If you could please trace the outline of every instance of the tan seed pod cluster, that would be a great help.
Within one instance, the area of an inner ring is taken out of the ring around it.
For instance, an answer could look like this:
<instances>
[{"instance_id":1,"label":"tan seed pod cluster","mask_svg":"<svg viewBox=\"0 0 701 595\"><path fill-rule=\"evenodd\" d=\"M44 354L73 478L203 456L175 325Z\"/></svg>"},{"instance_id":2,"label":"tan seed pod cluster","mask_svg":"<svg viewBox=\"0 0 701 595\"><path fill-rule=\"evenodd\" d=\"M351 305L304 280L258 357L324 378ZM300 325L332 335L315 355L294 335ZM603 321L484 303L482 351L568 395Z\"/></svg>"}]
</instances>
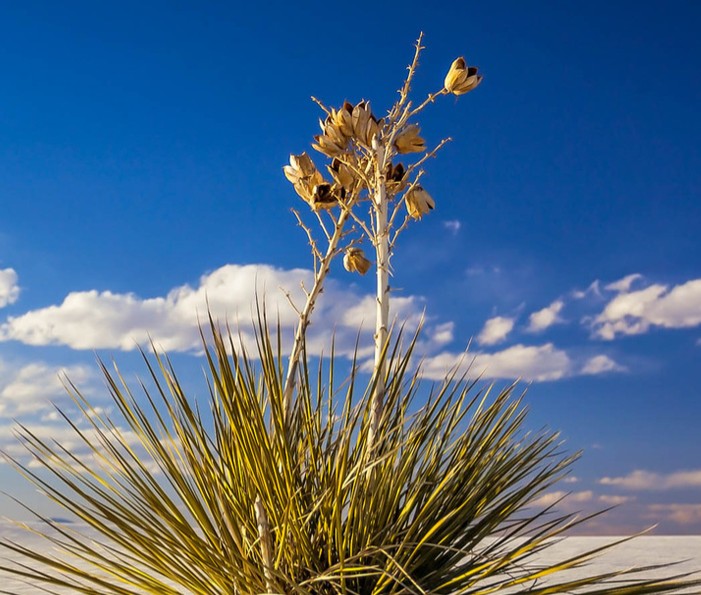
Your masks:
<instances>
[{"instance_id":1,"label":"tan seed pod cluster","mask_svg":"<svg viewBox=\"0 0 701 595\"><path fill-rule=\"evenodd\" d=\"M371 261L366 258L362 249L355 247L351 247L346 250L343 260L343 264L345 269L350 272L357 272L364 276L367 273L371 265Z\"/></svg>"},{"instance_id":2,"label":"tan seed pod cluster","mask_svg":"<svg viewBox=\"0 0 701 595\"><path fill-rule=\"evenodd\" d=\"M447 91L456 95L461 95L473 90L481 83L482 76L478 74L478 67L468 67L463 57L458 57L452 64L445 78L444 85Z\"/></svg>"},{"instance_id":3,"label":"tan seed pod cluster","mask_svg":"<svg viewBox=\"0 0 701 595\"><path fill-rule=\"evenodd\" d=\"M310 157L305 153L290 156L290 165L284 166L283 170L286 177L292 184L297 194L309 204L313 210L328 209L336 205L345 195L345 190L335 184L333 185L325 181L322 175L317 169Z\"/></svg>"},{"instance_id":4,"label":"tan seed pod cluster","mask_svg":"<svg viewBox=\"0 0 701 595\"><path fill-rule=\"evenodd\" d=\"M403 154L419 152L424 152L426 148L425 140L419 136L420 128L417 124L412 124L405 127L395 138L394 145L398 153Z\"/></svg>"},{"instance_id":5,"label":"tan seed pod cluster","mask_svg":"<svg viewBox=\"0 0 701 595\"><path fill-rule=\"evenodd\" d=\"M435 202L429 193L425 190L421 186L417 185L408 192L405 197L405 203L409 216L415 219L421 219L423 215L428 213L435 208Z\"/></svg>"},{"instance_id":6,"label":"tan seed pod cluster","mask_svg":"<svg viewBox=\"0 0 701 595\"><path fill-rule=\"evenodd\" d=\"M354 106L346 101L340 109L332 109L326 119L320 122L322 134L314 137L315 142L312 146L316 150L331 158L337 157L347 152L350 139L354 140L359 144L369 148L372 143L372 139L379 133L381 122L376 119L371 111L369 102L363 100Z\"/></svg>"}]
</instances>

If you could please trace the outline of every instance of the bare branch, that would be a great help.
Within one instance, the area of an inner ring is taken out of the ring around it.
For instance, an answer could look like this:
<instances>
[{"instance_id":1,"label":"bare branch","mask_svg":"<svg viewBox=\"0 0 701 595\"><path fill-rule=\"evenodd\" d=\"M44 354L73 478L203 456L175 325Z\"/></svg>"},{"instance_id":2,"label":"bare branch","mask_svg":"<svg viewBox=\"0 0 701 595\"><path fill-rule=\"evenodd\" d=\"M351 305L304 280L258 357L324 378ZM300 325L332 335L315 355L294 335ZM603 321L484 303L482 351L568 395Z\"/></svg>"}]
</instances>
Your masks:
<instances>
[{"instance_id":1,"label":"bare branch","mask_svg":"<svg viewBox=\"0 0 701 595\"><path fill-rule=\"evenodd\" d=\"M419 168L429 159L435 157L438 152L443 148L443 146L452 141L452 138L448 137L440 141L440 142L435 148L428 152L420 159L415 163L411 165L407 168L406 176L409 177L415 169Z\"/></svg>"},{"instance_id":2,"label":"bare branch","mask_svg":"<svg viewBox=\"0 0 701 595\"><path fill-rule=\"evenodd\" d=\"M314 238L311 230L304 222L296 209L291 209L297 220L298 224L305 232L308 238L309 244L311 247L313 255L315 260L321 260L322 256L320 251L318 248L316 240Z\"/></svg>"},{"instance_id":3,"label":"bare branch","mask_svg":"<svg viewBox=\"0 0 701 595\"><path fill-rule=\"evenodd\" d=\"M388 118L390 121L394 121L399 113L404 107L407 102L409 93L411 89L411 84L419 63L419 57L423 49L426 49L421 45L424 35L421 31L415 45L415 53L411 64L407 67L408 73L403 85L399 91L400 97L393 107L389 114Z\"/></svg>"},{"instance_id":4,"label":"bare branch","mask_svg":"<svg viewBox=\"0 0 701 595\"><path fill-rule=\"evenodd\" d=\"M448 90L444 88L439 91L434 93L430 93L426 99L416 108L410 111L410 118L422 111L429 103L433 103L437 97L448 94Z\"/></svg>"},{"instance_id":5,"label":"bare branch","mask_svg":"<svg viewBox=\"0 0 701 595\"><path fill-rule=\"evenodd\" d=\"M317 218L327 240L328 241L332 240L331 239L331 235L328 231L325 224L324 223L320 212L318 211L314 211L315 214ZM334 220L334 228L337 224Z\"/></svg>"},{"instance_id":6,"label":"bare branch","mask_svg":"<svg viewBox=\"0 0 701 595\"><path fill-rule=\"evenodd\" d=\"M282 292L285 297L292 308L296 313L298 316L301 315L301 311L295 304L291 296L291 293L287 290L286 290L281 286L279 286L279 288Z\"/></svg>"}]
</instances>

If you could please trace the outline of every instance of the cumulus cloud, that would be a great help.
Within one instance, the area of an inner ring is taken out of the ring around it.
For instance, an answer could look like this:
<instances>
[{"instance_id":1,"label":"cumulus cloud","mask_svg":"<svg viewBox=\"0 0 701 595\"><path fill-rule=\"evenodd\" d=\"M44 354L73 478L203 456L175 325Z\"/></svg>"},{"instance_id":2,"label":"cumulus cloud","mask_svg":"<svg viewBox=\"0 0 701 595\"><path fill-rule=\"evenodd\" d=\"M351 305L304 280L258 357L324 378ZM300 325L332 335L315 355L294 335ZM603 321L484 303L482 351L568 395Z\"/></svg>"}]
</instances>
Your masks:
<instances>
[{"instance_id":1,"label":"cumulus cloud","mask_svg":"<svg viewBox=\"0 0 701 595\"><path fill-rule=\"evenodd\" d=\"M0 308L4 307L15 302L18 299L20 291L19 287L17 283L18 279L17 273L11 267L6 269L0 269Z\"/></svg>"},{"instance_id":2,"label":"cumulus cloud","mask_svg":"<svg viewBox=\"0 0 701 595\"><path fill-rule=\"evenodd\" d=\"M456 370L460 373L469 372L470 375L493 379L519 379L529 381L553 381L580 375L595 375L604 373L625 371L625 368L604 355L593 356L587 359L573 357L564 350L557 348L552 342L541 345L528 346L519 343L496 352L457 352L445 351L426 357L422 363L423 375L429 379L442 380L449 371Z\"/></svg>"},{"instance_id":3,"label":"cumulus cloud","mask_svg":"<svg viewBox=\"0 0 701 595\"><path fill-rule=\"evenodd\" d=\"M252 309L256 296L264 296L268 312L286 331L296 325L297 317L286 296L300 306L305 302L301 284L308 288L313 285L312 271L301 269L286 270L266 265L226 265L200 278L198 286L184 285L174 288L164 296L143 298L134 294L92 290L68 293L62 303L31 311L19 316L9 318L0 327L0 340L15 340L31 345L63 345L76 349L110 349L132 350L139 344L147 344L150 336L160 348L170 351L196 351L200 349L199 323L206 320L208 306L215 318L250 328ZM353 289L332 280L327 284L316 308L307 343L310 353L319 353L322 348L328 348L328 331L335 330L339 355L352 351L360 324L370 335L374 329L375 296L360 295ZM392 315L409 324L408 328L415 326L422 317L423 303L421 297L396 297L392 301ZM447 336L447 327L438 328L443 341Z\"/></svg>"},{"instance_id":4,"label":"cumulus cloud","mask_svg":"<svg viewBox=\"0 0 701 595\"><path fill-rule=\"evenodd\" d=\"M478 344L483 345L493 345L504 341L513 328L515 323L515 319L507 317L497 316L486 321L485 325L477 337Z\"/></svg>"},{"instance_id":5,"label":"cumulus cloud","mask_svg":"<svg viewBox=\"0 0 701 595\"><path fill-rule=\"evenodd\" d=\"M54 366L39 362L30 363L17 367L0 361L0 418L14 418L22 415L44 411L46 416L53 408L52 401L64 399L67 394L61 379L68 378L77 385L84 389L94 378L94 373L85 366L70 366L66 367Z\"/></svg>"},{"instance_id":6,"label":"cumulus cloud","mask_svg":"<svg viewBox=\"0 0 701 595\"><path fill-rule=\"evenodd\" d=\"M629 474L624 476L614 477L604 477L599 480L599 484L619 487L632 490L649 491L653 491L677 489L695 487L701 487L701 469L689 470L678 471L666 474L657 473L644 470L636 470Z\"/></svg>"},{"instance_id":7,"label":"cumulus cloud","mask_svg":"<svg viewBox=\"0 0 701 595\"><path fill-rule=\"evenodd\" d=\"M573 369L572 362L566 352L556 348L552 343L539 346L514 345L496 353L466 353L444 352L426 358L422 364L423 375L428 378L438 380L444 378L447 372L456 368L461 372L469 370L472 375L481 375L486 378L499 378L541 381L556 380L571 374Z\"/></svg>"},{"instance_id":8,"label":"cumulus cloud","mask_svg":"<svg viewBox=\"0 0 701 595\"><path fill-rule=\"evenodd\" d=\"M701 523L701 504L691 504L668 503L664 504L652 504L647 506L647 518L656 521L660 520L660 515L664 519L680 525L691 525L697 523Z\"/></svg>"},{"instance_id":9,"label":"cumulus cloud","mask_svg":"<svg viewBox=\"0 0 701 595\"><path fill-rule=\"evenodd\" d=\"M632 275L606 287L618 293L605 307L603 311L591 321L593 336L609 341L620 335L633 335L645 333L652 327L675 328L688 328L701 325L701 279L697 279L672 287L660 284L654 284L639 290L629 291L632 282L631 278L640 279L640 275Z\"/></svg>"},{"instance_id":10,"label":"cumulus cloud","mask_svg":"<svg viewBox=\"0 0 701 595\"><path fill-rule=\"evenodd\" d=\"M542 309L533 313L529 317L529 324L527 328L527 332L539 332L544 330L555 324L563 322L559 315L564 306L564 300L558 299L545 308Z\"/></svg>"}]
</instances>

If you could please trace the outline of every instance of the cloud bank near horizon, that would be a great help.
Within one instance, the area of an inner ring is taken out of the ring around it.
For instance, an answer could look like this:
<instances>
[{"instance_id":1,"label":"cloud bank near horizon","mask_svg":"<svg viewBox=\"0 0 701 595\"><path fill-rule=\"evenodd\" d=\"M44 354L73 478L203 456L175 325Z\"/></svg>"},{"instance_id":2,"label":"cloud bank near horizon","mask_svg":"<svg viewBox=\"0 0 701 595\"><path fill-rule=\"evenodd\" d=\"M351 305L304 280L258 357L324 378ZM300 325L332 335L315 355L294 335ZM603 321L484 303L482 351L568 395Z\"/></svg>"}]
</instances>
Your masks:
<instances>
[{"instance_id":1,"label":"cloud bank near horizon","mask_svg":"<svg viewBox=\"0 0 701 595\"><path fill-rule=\"evenodd\" d=\"M162 296L143 298L135 294L93 290L69 292L62 302L7 318L0 326L0 341L15 341L34 346L60 345L76 350L115 349L130 351L153 340L157 348L172 352L201 353L200 323L206 320L208 310L216 320L230 322L240 327L244 339L251 339L253 306L257 296L263 296L271 319L278 321L288 338L298 319L288 300L298 305L304 302L303 288L312 286L313 272L305 269L284 269L264 264L252 265L227 264L202 276L196 285L185 284L174 288ZM608 354L586 350L575 352L561 348L551 341L530 344L513 335L539 336L554 326L570 324L571 318L565 319L562 314L572 302L594 301L600 312L579 319L582 330L591 334L588 338L610 340L623 335L640 334L653 327L680 328L701 325L701 278L672 287L656 284L635 288L645 282L642 275L635 273L603 286L597 280L585 291L571 291L528 315L525 323L518 325L519 314L495 316L487 320L475 340L481 349L467 352L448 349L454 339L452 321L436 321L429 317L421 341L424 377L440 380L453 368L488 378L521 379L529 381L553 381L575 376L626 372L627 368ZM360 358L369 357L375 305L374 295L360 293L355 286L330 279L316 308L308 340L308 352L317 355L327 351L329 331L334 331L338 355L350 357L354 352L358 328L362 328ZM426 302L422 296L393 296L392 315L414 329L423 318ZM17 273L12 269L0 270L0 304L17 302L19 294ZM510 340L501 350L492 348Z\"/></svg>"}]
</instances>

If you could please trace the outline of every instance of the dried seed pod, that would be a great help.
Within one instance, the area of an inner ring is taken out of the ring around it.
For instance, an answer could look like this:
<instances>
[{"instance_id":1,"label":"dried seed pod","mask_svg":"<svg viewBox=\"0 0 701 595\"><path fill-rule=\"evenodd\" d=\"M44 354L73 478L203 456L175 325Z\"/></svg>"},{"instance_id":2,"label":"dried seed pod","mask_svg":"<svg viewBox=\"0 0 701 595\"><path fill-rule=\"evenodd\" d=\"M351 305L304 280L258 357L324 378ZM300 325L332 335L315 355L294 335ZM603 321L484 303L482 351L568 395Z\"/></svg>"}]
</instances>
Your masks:
<instances>
[{"instance_id":1,"label":"dried seed pod","mask_svg":"<svg viewBox=\"0 0 701 595\"><path fill-rule=\"evenodd\" d=\"M425 140L419 136L420 129L418 125L414 124L405 127L395 138L394 145L398 153L403 154L418 152L422 152L426 150Z\"/></svg>"},{"instance_id":2,"label":"dried seed pod","mask_svg":"<svg viewBox=\"0 0 701 595\"><path fill-rule=\"evenodd\" d=\"M313 189L316 185L325 183L322 174L319 172L308 154L302 153L301 155L290 155L290 165L284 166L283 169L286 178L292 183L295 190L305 201L311 204Z\"/></svg>"},{"instance_id":3,"label":"dried seed pod","mask_svg":"<svg viewBox=\"0 0 701 595\"><path fill-rule=\"evenodd\" d=\"M331 158L335 157L346 151L346 145L342 143L331 134L323 134L314 136L315 143L312 144L312 148Z\"/></svg>"},{"instance_id":4,"label":"dried seed pod","mask_svg":"<svg viewBox=\"0 0 701 595\"><path fill-rule=\"evenodd\" d=\"M468 67L463 57L458 57L452 64L445 78L444 85L446 90L455 95L462 95L476 88L482 80L482 76L478 74L478 67Z\"/></svg>"},{"instance_id":5,"label":"dried seed pod","mask_svg":"<svg viewBox=\"0 0 701 595\"><path fill-rule=\"evenodd\" d=\"M391 162L387 164L385 171L385 178L388 191L392 194L396 194L402 190L403 190L406 185L406 171L402 163L394 165Z\"/></svg>"},{"instance_id":6,"label":"dried seed pod","mask_svg":"<svg viewBox=\"0 0 701 595\"><path fill-rule=\"evenodd\" d=\"M330 118L329 119L333 126L337 128L342 136L348 139L353 136L353 131L352 118L353 106L350 102L345 101L342 107L338 110L332 109Z\"/></svg>"},{"instance_id":7,"label":"dried seed pod","mask_svg":"<svg viewBox=\"0 0 701 595\"><path fill-rule=\"evenodd\" d=\"M405 202L409 216L415 219L421 219L421 217L431 211L435 206L435 201L423 187L417 185L408 192L405 197Z\"/></svg>"},{"instance_id":8,"label":"dried seed pod","mask_svg":"<svg viewBox=\"0 0 701 595\"><path fill-rule=\"evenodd\" d=\"M350 272L357 272L364 276L367 273L371 265L371 261L366 258L362 249L355 247L351 247L346 250L343 260L343 264L345 269Z\"/></svg>"},{"instance_id":9,"label":"dried seed pod","mask_svg":"<svg viewBox=\"0 0 701 595\"><path fill-rule=\"evenodd\" d=\"M357 142L369 148L372 144L372 140L379 132L379 122L373 115L371 111L369 102L361 101L353 108L352 119L353 135Z\"/></svg>"},{"instance_id":10,"label":"dried seed pod","mask_svg":"<svg viewBox=\"0 0 701 595\"><path fill-rule=\"evenodd\" d=\"M337 184L348 190L352 189L355 183L355 175L349 166L337 158L334 158L331 164L326 167Z\"/></svg>"},{"instance_id":11,"label":"dried seed pod","mask_svg":"<svg viewBox=\"0 0 701 595\"><path fill-rule=\"evenodd\" d=\"M329 209L336 205L338 201L338 199L331 185L327 183L323 183L314 186L312 192L310 203L313 210L317 211L321 209Z\"/></svg>"}]
</instances>

